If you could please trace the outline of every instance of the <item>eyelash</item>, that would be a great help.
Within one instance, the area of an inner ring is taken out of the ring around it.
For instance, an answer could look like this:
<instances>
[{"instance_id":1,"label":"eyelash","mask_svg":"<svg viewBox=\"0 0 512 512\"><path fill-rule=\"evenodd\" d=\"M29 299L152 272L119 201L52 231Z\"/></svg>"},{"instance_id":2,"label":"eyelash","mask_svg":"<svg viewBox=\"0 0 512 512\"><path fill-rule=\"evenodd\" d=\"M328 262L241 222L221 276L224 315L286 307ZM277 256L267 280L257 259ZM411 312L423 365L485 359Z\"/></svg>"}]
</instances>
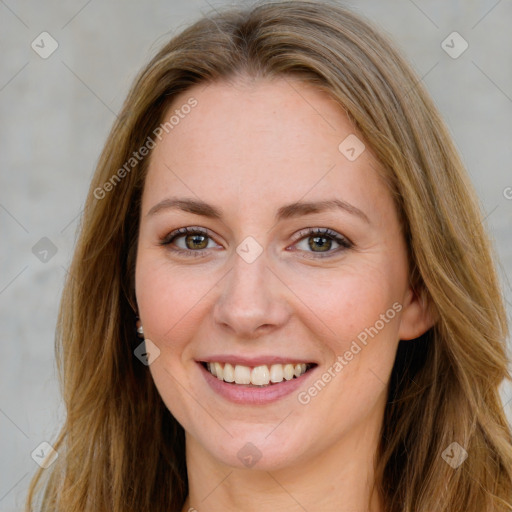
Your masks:
<instances>
[{"instance_id":1,"label":"eyelash","mask_svg":"<svg viewBox=\"0 0 512 512\"><path fill-rule=\"evenodd\" d=\"M334 231L328 228L306 228L298 233L294 244L305 238L316 236L320 236L334 241L341 246L334 250L326 251L325 253L319 252L314 252L304 251L314 255L313 258L324 258L331 257L335 254L353 248L354 244L348 239ZM170 245L178 238L188 235L194 234L204 235L212 239L205 228L195 227L186 227L175 230L167 235L160 241L160 245L168 247L171 251L187 257L203 257L208 256L208 249L200 249L196 250L184 249L176 249Z\"/></svg>"}]
</instances>

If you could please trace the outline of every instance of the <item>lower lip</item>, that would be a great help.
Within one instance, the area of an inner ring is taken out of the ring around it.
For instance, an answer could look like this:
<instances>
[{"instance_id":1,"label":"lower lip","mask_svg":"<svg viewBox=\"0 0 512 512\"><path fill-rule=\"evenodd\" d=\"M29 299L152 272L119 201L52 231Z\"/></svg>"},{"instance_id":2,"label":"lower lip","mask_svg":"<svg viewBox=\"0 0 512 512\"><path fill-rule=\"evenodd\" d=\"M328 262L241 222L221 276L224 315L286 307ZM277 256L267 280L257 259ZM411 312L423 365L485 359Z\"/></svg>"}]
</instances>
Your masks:
<instances>
[{"instance_id":1,"label":"lower lip","mask_svg":"<svg viewBox=\"0 0 512 512\"><path fill-rule=\"evenodd\" d=\"M302 386L311 374L315 371L316 367L309 370L298 378L294 378L288 381L284 380L281 383L273 384L263 387L256 387L249 385L240 385L228 383L214 376L200 363L198 363L204 377L209 386L216 392L224 398L234 403L241 404L262 405L274 402L292 393Z\"/></svg>"}]
</instances>

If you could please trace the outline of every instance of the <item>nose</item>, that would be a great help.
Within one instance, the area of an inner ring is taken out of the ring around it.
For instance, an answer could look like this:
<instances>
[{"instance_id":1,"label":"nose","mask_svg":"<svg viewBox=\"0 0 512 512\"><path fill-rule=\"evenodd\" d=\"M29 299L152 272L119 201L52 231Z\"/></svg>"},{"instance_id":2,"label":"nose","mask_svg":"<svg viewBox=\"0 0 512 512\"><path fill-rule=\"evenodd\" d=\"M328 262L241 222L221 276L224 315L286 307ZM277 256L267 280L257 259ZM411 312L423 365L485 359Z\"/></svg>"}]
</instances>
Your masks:
<instances>
[{"instance_id":1,"label":"nose","mask_svg":"<svg viewBox=\"0 0 512 512\"><path fill-rule=\"evenodd\" d=\"M266 250L256 260L249 263L236 253L232 256L234 261L232 269L218 285L223 287L214 307L214 320L216 325L229 332L228 334L242 340L254 339L278 329L287 322L291 314L291 307L286 298L286 285L279 279L274 270L269 267Z\"/></svg>"}]
</instances>

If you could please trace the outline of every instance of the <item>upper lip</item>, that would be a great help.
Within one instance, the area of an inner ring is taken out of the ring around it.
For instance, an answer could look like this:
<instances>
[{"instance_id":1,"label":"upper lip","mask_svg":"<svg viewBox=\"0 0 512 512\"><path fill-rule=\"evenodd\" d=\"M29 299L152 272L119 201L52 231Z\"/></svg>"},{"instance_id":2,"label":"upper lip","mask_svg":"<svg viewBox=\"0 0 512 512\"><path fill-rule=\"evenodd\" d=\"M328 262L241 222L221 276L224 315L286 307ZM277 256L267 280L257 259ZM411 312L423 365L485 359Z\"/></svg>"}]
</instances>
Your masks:
<instances>
[{"instance_id":1,"label":"upper lip","mask_svg":"<svg viewBox=\"0 0 512 512\"><path fill-rule=\"evenodd\" d=\"M238 364L240 365L252 367L264 365L281 364L286 364L290 363L299 364L317 364L310 359L297 358L292 356L288 357L269 355L265 355L250 357L246 357L238 355L221 355L219 354L205 357L197 360L200 362L211 362L228 363L234 366Z\"/></svg>"}]
</instances>

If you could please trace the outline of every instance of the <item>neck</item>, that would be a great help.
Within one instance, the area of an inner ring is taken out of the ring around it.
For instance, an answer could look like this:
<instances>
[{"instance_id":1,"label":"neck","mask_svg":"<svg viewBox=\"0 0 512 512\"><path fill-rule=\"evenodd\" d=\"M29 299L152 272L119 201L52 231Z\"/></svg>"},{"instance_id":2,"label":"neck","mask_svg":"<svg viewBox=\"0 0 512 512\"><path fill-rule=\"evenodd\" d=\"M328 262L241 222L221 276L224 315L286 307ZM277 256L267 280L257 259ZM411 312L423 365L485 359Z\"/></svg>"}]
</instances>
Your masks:
<instances>
[{"instance_id":1,"label":"neck","mask_svg":"<svg viewBox=\"0 0 512 512\"><path fill-rule=\"evenodd\" d=\"M368 426L364 432L358 430L340 439L338 443L303 460L281 469L266 471L255 469L240 469L225 465L212 458L193 437L187 434L186 447L189 493L182 512L237 512L241 510L245 512L303 512L307 510L335 510L339 512L383 512L382 502L374 486L374 461L379 439L379 429Z\"/></svg>"}]
</instances>

